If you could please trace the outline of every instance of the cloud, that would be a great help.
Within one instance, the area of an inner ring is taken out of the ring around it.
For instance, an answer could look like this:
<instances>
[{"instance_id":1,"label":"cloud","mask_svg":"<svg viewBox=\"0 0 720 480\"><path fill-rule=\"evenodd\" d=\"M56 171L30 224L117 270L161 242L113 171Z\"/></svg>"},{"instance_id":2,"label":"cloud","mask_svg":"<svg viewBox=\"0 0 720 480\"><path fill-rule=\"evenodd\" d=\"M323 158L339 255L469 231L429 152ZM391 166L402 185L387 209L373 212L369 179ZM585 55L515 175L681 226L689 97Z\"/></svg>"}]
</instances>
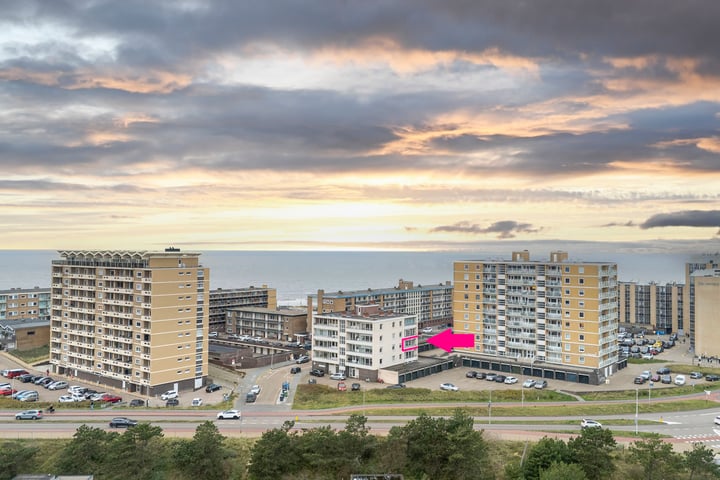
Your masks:
<instances>
[{"instance_id":1,"label":"cloud","mask_svg":"<svg viewBox=\"0 0 720 480\"><path fill-rule=\"evenodd\" d=\"M661 227L671 227L675 226L686 227L720 227L720 210L711 210L707 211L695 210L682 211L653 215L640 225L640 229L647 229Z\"/></svg>"},{"instance_id":2,"label":"cloud","mask_svg":"<svg viewBox=\"0 0 720 480\"><path fill-rule=\"evenodd\" d=\"M431 229L431 232L443 232L464 233L477 234L498 233L497 238L503 239L514 238L516 233L536 233L540 231L540 228L533 228L532 224L525 223L521 223L514 221L501 221L493 223L487 227L481 227L476 224L472 224L467 221L462 221L451 225L439 226Z\"/></svg>"},{"instance_id":3,"label":"cloud","mask_svg":"<svg viewBox=\"0 0 720 480\"><path fill-rule=\"evenodd\" d=\"M618 227L616 226L625 227L633 227L638 226L631 219L630 221L623 223L611 222L600 226L604 227Z\"/></svg>"}]
</instances>

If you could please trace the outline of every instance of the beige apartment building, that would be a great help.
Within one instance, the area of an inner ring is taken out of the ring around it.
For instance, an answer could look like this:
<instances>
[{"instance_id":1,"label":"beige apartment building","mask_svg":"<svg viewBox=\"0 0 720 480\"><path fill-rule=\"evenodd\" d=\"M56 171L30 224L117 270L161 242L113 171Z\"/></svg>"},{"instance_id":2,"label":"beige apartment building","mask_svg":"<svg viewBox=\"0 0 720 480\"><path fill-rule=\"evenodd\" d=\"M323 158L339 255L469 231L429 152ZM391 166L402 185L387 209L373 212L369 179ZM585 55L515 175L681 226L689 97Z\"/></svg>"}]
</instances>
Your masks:
<instances>
[{"instance_id":1,"label":"beige apartment building","mask_svg":"<svg viewBox=\"0 0 720 480\"><path fill-rule=\"evenodd\" d=\"M226 315L227 319L226 329L227 333L287 342L303 342L308 338L307 325L307 310L299 308L282 307L276 308L246 307L229 308Z\"/></svg>"},{"instance_id":2,"label":"beige apartment building","mask_svg":"<svg viewBox=\"0 0 720 480\"><path fill-rule=\"evenodd\" d=\"M57 252L61 258L52 261L52 295L50 363L55 374L67 374L151 397L166 390L199 388L204 384L208 370L208 307L209 271L200 264L199 253L182 252L170 247L164 251L123 251L65 250Z\"/></svg>"},{"instance_id":3,"label":"beige apartment building","mask_svg":"<svg viewBox=\"0 0 720 480\"><path fill-rule=\"evenodd\" d=\"M695 271L692 275L692 279L694 290L694 335L695 355L703 357L711 357L720 358L720 268L715 268Z\"/></svg>"},{"instance_id":4,"label":"beige apartment building","mask_svg":"<svg viewBox=\"0 0 720 480\"><path fill-rule=\"evenodd\" d=\"M720 255L716 254L712 255L698 255L685 264L685 297L687 300L684 305L684 318L686 319L687 331L690 341L690 346L699 357L703 352L699 350L697 343L698 337L696 330L696 317L700 299L697 297L695 289L695 282L697 278L712 277L716 275L715 271L720 271Z\"/></svg>"},{"instance_id":5,"label":"beige apartment building","mask_svg":"<svg viewBox=\"0 0 720 480\"><path fill-rule=\"evenodd\" d=\"M50 318L50 288L45 288L35 287L31 289L27 288L14 288L7 290L0 290L0 322L31 319L48 321Z\"/></svg>"},{"instance_id":6,"label":"beige apartment building","mask_svg":"<svg viewBox=\"0 0 720 480\"><path fill-rule=\"evenodd\" d=\"M220 288L210 291L210 315L209 319L211 331L226 332L226 323L227 311L232 308L257 307L275 309L277 306L277 294L276 289L264 286L258 287L251 286L247 288L229 289L222 289Z\"/></svg>"},{"instance_id":7,"label":"beige apartment building","mask_svg":"<svg viewBox=\"0 0 720 480\"><path fill-rule=\"evenodd\" d=\"M682 333L685 327L684 314L685 285L676 283L658 284L653 282L645 284L634 282L619 282L619 311L620 325L625 328L632 329L644 329L650 331L658 331L668 334L672 332Z\"/></svg>"},{"instance_id":8,"label":"beige apartment building","mask_svg":"<svg viewBox=\"0 0 720 480\"><path fill-rule=\"evenodd\" d=\"M454 333L472 333L475 337L474 347L457 349L465 365L515 374L593 384L602 383L620 368L618 352L618 294L617 267L615 263L569 261L567 252L551 252L549 261L531 261L529 251L513 252L511 261L495 260L470 260L454 262Z\"/></svg>"}]
</instances>

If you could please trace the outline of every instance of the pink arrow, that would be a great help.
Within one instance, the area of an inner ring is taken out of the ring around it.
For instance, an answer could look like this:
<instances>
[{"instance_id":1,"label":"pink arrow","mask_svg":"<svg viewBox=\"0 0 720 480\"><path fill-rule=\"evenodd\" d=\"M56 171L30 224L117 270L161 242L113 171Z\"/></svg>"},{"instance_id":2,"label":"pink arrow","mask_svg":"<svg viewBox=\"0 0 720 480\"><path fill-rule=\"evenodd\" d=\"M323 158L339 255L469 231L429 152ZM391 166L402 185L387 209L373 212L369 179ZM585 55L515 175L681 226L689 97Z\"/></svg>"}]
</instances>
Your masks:
<instances>
[{"instance_id":1,"label":"pink arrow","mask_svg":"<svg viewBox=\"0 0 720 480\"><path fill-rule=\"evenodd\" d=\"M446 330L429 338L427 342L450 353L454 347L474 347L474 334L453 334L451 329L446 329Z\"/></svg>"}]
</instances>

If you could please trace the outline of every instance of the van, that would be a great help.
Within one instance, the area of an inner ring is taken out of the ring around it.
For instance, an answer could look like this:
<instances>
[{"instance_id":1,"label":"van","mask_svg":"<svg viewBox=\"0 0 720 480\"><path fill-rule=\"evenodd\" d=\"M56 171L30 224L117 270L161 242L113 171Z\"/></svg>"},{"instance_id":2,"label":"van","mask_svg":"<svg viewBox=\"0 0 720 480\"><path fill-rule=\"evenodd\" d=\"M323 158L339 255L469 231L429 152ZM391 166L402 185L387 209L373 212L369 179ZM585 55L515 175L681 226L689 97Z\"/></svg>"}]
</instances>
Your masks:
<instances>
[{"instance_id":1,"label":"van","mask_svg":"<svg viewBox=\"0 0 720 480\"><path fill-rule=\"evenodd\" d=\"M256 393L250 392L246 394L246 403L253 403L256 401L257 397Z\"/></svg>"}]
</instances>

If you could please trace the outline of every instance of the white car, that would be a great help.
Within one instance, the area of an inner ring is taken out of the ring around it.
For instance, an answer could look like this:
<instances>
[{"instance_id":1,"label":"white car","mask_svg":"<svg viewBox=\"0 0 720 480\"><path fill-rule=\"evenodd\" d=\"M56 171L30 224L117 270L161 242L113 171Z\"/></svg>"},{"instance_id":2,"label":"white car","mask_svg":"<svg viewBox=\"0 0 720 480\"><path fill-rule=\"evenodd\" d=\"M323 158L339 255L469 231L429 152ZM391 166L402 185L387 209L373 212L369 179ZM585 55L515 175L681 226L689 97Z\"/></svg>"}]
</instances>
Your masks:
<instances>
[{"instance_id":1,"label":"white car","mask_svg":"<svg viewBox=\"0 0 720 480\"><path fill-rule=\"evenodd\" d=\"M72 403L80 401L80 398L72 395L63 395L59 397L58 402L61 403Z\"/></svg>"},{"instance_id":2,"label":"white car","mask_svg":"<svg viewBox=\"0 0 720 480\"><path fill-rule=\"evenodd\" d=\"M343 373L339 372L338 372L331 374L329 378L332 380L345 380L346 378L346 377Z\"/></svg>"},{"instance_id":3,"label":"white car","mask_svg":"<svg viewBox=\"0 0 720 480\"><path fill-rule=\"evenodd\" d=\"M433 332L433 331L432 327L424 327L421 332L425 334L429 334Z\"/></svg>"},{"instance_id":4,"label":"white car","mask_svg":"<svg viewBox=\"0 0 720 480\"><path fill-rule=\"evenodd\" d=\"M685 385L686 381L685 375L677 374L674 380L675 385L679 385L680 386Z\"/></svg>"},{"instance_id":5,"label":"white car","mask_svg":"<svg viewBox=\"0 0 720 480\"><path fill-rule=\"evenodd\" d=\"M582 419L581 422L581 428L601 428L602 424L601 423L594 420L588 419Z\"/></svg>"},{"instance_id":6,"label":"white car","mask_svg":"<svg viewBox=\"0 0 720 480\"><path fill-rule=\"evenodd\" d=\"M217 419L240 419L241 415L239 410L233 409L229 410L226 410L218 413L217 415Z\"/></svg>"},{"instance_id":7,"label":"white car","mask_svg":"<svg viewBox=\"0 0 720 480\"><path fill-rule=\"evenodd\" d=\"M449 391L458 391L459 389L460 388L451 383L444 383L440 385L440 389L442 390Z\"/></svg>"},{"instance_id":8,"label":"white car","mask_svg":"<svg viewBox=\"0 0 720 480\"><path fill-rule=\"evenodd\" d=\"M720 425L720 415L717 415L714 420L714 424L716 425Z\"/></svg>"},{"instance_id":9,"label":"white car","mask_svg":"<svg viewBox=\"0 0 720 480\"><path fill-rule=\"evenodd\" d=\"M106 393L104 392L99 392L93 395L88 399L94 402L96 401L100 401Z\"/></svg>"},{"instance_id":10,"label":"white car","mask_svg":"<svg viewBox=\"0 0 720 480\"><path fill-rule=\"evenodd\" d=\"M535 386L536 382L537 381L530 379L528 379L522 384L523 388L531 388Z\"/></svg>"},{"instance_id":11,"label":"white car","mask_svg":"<svg viewBox=\"0 0 720 480\"><path fill-rule=\"evenodd\" d=\"M161 400L165 401L171 399L178 398L179 396L178 392L174 390L170 390L165 392L160 396Z\"/></svg>"},{"instance_id":12,"label":"white car","mask_svg":"<svg viewBox=\"0 0 720 480\"><path fill-rule=\"evenodd\" d=\"M258 396L261 391L261 387L258 385L254 385L250 388L249 392L254 394Z\"/></svg>"},{"instance_id":13,"label":"white car","mask_svg":"<svg viewBox=\"0 0 720 480\"><path fill-rule=\"evenodd\" d=\"M203 402L204 401L200 398L194 398L193 400L192 398L191 406L196 407L202 406Z\"/></svg>"},{"instance_id":14,"label":"white car","mask_svg":"<svg viewBox=\"0 0 720 480\"><path fill-rule=\"evenodd\" d=\"M48 390L59 390L64 389L68 387L68 383L65 381L57 381L48 385Z\"/></svg>"},{"instance_id":15,"label":"white car","mask_svg":"<svg viewBox=\"0 0 720 480\"><path fill-rule=\"evenodd\" d=\"M77 385L73 385L68 388L68 393L71 395L83 395L87 389L86 387L82 387Z\"/></svg>"},{"instance_id":16,"label":"white car","mask_svg":"<svg viewBox=\"0 0 720 480\"><path fill-rule=\"evenodd\" d=\"M506 384L514 384L518 382L518 380L517 378L512 376L507 376L504 382Z\"/></svg>"}]
</instances>

